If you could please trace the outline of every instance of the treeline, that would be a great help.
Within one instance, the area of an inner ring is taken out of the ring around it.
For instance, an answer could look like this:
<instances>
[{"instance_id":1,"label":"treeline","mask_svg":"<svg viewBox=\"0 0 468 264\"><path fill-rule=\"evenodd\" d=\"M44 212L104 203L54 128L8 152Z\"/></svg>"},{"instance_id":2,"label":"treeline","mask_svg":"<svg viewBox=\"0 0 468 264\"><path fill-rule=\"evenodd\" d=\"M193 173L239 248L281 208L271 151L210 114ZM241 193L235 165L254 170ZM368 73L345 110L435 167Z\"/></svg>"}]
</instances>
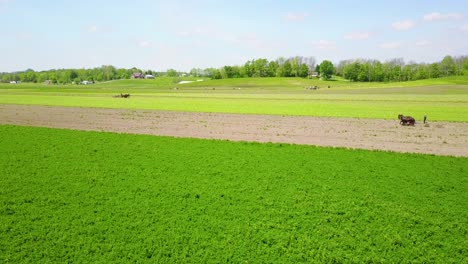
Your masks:
<instances>
[{"instance_id":1,"label":"treeline","mask_svg":"<svg viewBox=\"0 0 468 264\"><path fill-rule=\"evenodd\" d=\"M445 56L440 62L427 64L425 63L415 63L413 62L405 63L403 59L394 59L383 63L377 60L361 60L363 59L341 61L336 68L336 74L352 81L369 82L383 82L404 81L419 80L423 79L444 77L458 75L468 75L468 56L461 56L457 57Z\"/></svg>"},{"instance_id":2,"label":"treeline","mask_svg":"<svg viewBox=\"0 0 468 264\"><path fill-rule=\"evenodd\" d=\"M225 66L221 68L192 69L189 73L181 72L174 69L170 69L165 72L158 72L150 70L142 70L134 67L130 69L118 68L110 65L106 65L91 69L62 69L43 71L37 72L31 69L22 72L6 73L0 73L0 81L3 82L24 82L41 83L46 82L54 84L80 83L83 81L97 82L132 78L134 73L141 73L145 75L176 77L182 76L205 77L216 79L229 78L260 77L307 77L315 65L315 58L297 56L287 59L282 57L272 61L265 59L255 59L247 62L241 66Z\"/></svg>"},{"instance_id":3,"label":"treeline","mask_svg":"<svg viewBox=\"0 0 468 264\"><path fill-rule=\"evenodd\" d=\"M237 78L260 77L300 77L304 78L309 76L310 72L315 68L315 57L309 57L295 56L287 59L283 57L270 61L264 58L256 59L251 60L240 66L236 65L223 67L218 69L214 68L200 69L195 68L190 71L190 76L203 77L210 77L214 79Z\"/></svg>"},{"instance_id":4,"label":"treeline","mask_svg":"<svg viewBox=\"0 0 468 264\"><path fill-rule=\"evenodd\" d=\"M150 70L144 71L140 69L136 68L127 69L119 68L109 65L105 65L103 66L91 69L61 69L36 72L35 70L29 69L23 72L5 73L0 73L0 82L9 82L14 81L38 83L49 82L55 84L79 83L83 81L88 81L97 82L114 80L119 79L130 79L135 72L146 74L158 75L159 74Z\"/></svg>"},{"instance_id":5,"label":"treeline","mask_svg":"<svg viewBox=\"0 0 468 264\"><path fill-rule=\"evenodd\" d=\"M307 57L297 56L289 58L281 57L275 60L270 61L264 58L250 60L241 65L224 66L220 68L192 69L189 73L179 72L173 68L163 72L158 72L150 70L142 70L134 67L129 69L115 67L110 65L106 65L91 69L61 69L36 72L30 69L22 72L6 73L0 73L0 82L24 82L41 83L45 82L55 84L80 83L84 81L97 82L132 78L134 73L140 73L146 75L176 77L182 76L205 77L216 79L262 77L319 77L326 80L335 75L340 76L351 81L370 82L382 82L405 81L435 78L457 75L468 75L468 56L461 56L457 57L445 56L440 62L432 63L405 63L403 59L395 59L384 62L361 59L340 61L336 67L331 61L325 60L316 65L315 57Z\"/></svg>"},{"instance_id":6,"label":"treeline","mask_svg":"<svg viewBox=\"0 0 468 264\"><path fill-rule=\"evenodd\" d=\"M403 59L399 58L390 60L383 63L377 60L367 60L363 59L349 60L343 60L336 67L332 62L325 60L316 65L314 57L302 57L298 56L287 59L281 57L276 60L270 61L266 59L260 59L248 61L243 65L239 66L227 66L217 69L213 68L205 69L192 69L189 75L196 76L207 76L215 79L236 78L259 77L319 77L326 80L332 78L332 75L340 76L351 81L372 82L382 82L405 81L444 77L458 75L468 75L468 56L461 56L457 57L445 56L442 61L435 63L417 63L413 62L405 63Z\"/></svg>"}]
</instances>

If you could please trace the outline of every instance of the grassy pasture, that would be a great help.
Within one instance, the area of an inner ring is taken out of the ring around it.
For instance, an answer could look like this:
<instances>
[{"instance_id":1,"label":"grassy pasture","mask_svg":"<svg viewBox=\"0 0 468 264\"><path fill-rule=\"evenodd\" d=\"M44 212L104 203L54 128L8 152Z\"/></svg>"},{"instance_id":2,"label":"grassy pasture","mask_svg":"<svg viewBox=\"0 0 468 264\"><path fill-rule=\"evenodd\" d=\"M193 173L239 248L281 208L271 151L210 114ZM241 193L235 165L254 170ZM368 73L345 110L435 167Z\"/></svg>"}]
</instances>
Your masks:
<instances>
[{"instance_id":1,"label":"grassy pasture","mask_svg":"<svg viewBox=\"0 0 468 264\"><path fill-rule=\"evenodd\" d=\"M217 112L254 114L298 115L394 119L400 113L414 116L418 119L427 114L430 120L468 121L468 77L456 77L412 82L383 84L369 83L354 83L343 81L322 82L324 81L293 78L273 78L210 80L179 85L173 83L172 78L161 78L154 80L126 80L109 82L86 86L53 86L24 84L18 85L0 85L0 103L9 104L29 104L62 106L144 109L205 112ZM118 93L131 93L132 97L128 100L115 99L111 96ZM311 85L326 87L330 83L332 88L323 88L316 91L305 90L304 87Z\"/></svg>"},{"instance_id":2,"label":"grassy pasture","mask_svg":"<svg viewBox=\"0 0 468 264\"><path fill-rule=\"evenodd\" d=\"M135 79L108 81L86 86L69 85L52 85L25 83L12 85L10 84L0 83L0 89L33 89L41 91L68 91L72 90L77 91L106 91L117 92L123 89L135 92L147 90L156 91L177 88L191 91L212 89L213 88L220 90L231 90L234 88L240 88L247 92L252 91L256 92L261 91L301 91L308 86L318 86L323 89L315 92L329 93L338 90L354 90L384 88L398 88L415 87L438 86L468 85L468 76L456 76L452 77L440 78L405 82L391 82L387 83L377 82L350 82L342 79L338 80L324 81L316 79L309 79L284 77L260 78L240 78L213 80L205 79L201 83L196 81L204 78L190 77L179 77L175 78L167 77L160 77L153 79L133 80ZM193 81L192 83L180 84L177 82L182 81ZM331 89L324 89L330 85Z\"/></svg>"},{"instance_id":3,"label":"grassy pasture","mask_svg":"<svg viewBox=\"0 0 468 264\"><path fill-rule=\"evenodd\" d=\"M315 85L324 89L330 86L332 90L350 90L385 88L409 87L440 85L457 85L459 84L468 85L468 80L467 76L456 76L458 77L453 77L404 82L391 82L387 83L375 82L352 82L345 80L338 80L324 81L316 79L288 78L278 78L274 77L268 78L242 78L211 80L208 83L204 82L197 82L185 84L182 86L197 88L214 87L218 89L242 88L247 89L276 90L282 90L286 89L293 90L302 90L306 87Z\"/></svg>"},{"instance_id":4,"label":"grassy pasture","mask_svg":"<svg viewBox=\"0 0 468 264\"><path fill-rule=\"evenodd\" d=\"M462 263L467 260L468 204L468 159L461 158L278 144L266 144L186 139L10 126L0 126L0 243L0 263L91 262L155 262L166 263L183 262L206 263L233 262L390 262L425 262Z\"/></svg>"}]
</instances>

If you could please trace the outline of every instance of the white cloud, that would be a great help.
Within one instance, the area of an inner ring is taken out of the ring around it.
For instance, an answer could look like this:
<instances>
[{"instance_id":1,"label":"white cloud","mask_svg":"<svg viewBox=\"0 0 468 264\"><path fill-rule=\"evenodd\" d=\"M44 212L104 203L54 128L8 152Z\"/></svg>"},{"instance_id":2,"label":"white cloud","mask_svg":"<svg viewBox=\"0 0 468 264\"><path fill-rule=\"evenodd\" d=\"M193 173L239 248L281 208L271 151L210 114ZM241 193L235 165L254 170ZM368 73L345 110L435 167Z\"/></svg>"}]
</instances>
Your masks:
<instances>
[{"instance_id":1,"label":"white cloud","mask_svg":"<svg viewBox=\"0 0 468 264\"><path fill-rule=\"evenodd\" d=\"M365 40L370 38L372 34L369 32L350 32L344 36L345 39L352 40Z\"/></svg>"},{"instance_id":2,"label":"white cloud","mask_svg":"<svg viewBox=\"0 0 468 264\"><path fill-rule=\"evenodd\" d=\"M379 46L380 48L385 49L396 49L400 48L402 44L400 43L402 42L390 42L386 43L381 43Z\"/></svg>"},{"instance_id":3,"label":"white cloud","mask_svg":"<svg viewBox=\"0 0 468 264\"><path fill-rule=\"evenodd\" d=\"M467 24L463 26L461 28L462 31L468 32L468 24Z\"/></svg>"},{"instance_id":4,"label":"white cloud","mask_svg":"<svg viewBox=\"0 0 468 264\"><path fill-rule=\"evenodd\" d=\"M332 41L324 40L317 40L319 41L314 41L313 40L312 45L320 49L335 49L336 47L336 43Z\"/></svg>"},{"instance_id":5,"label":"white cloud","mask_svg":"<svg viewBox=\"0 0 468 264\"><path fill-rule=\"evenodd\" d=\"M408 30L414 27L415 23L411 20L405 20L403 21L399 21L392 24L392 28L396 30Z\"/></svg>"},{"instance_id":6,"label":"white cloud","mask_svg":"<svg viewBox=\"0 0 468 264\"><path fill-rule=\"evenodd\" d=\"M424 15L423 19L426 21L430 21L447 20L459 20L464 18L463 14L457 13L447 13L443 14L438 12L434 12L429 14Z\"/></svg>"},{"instance_id":7,"label":"white cloud","mask_svg":"<svg viewBox=\"0 0 468 264\"><path fill-rule=\"evenodd\" d=\"M90 26L87 30L88 32L89 33L97 33L99 30L97 26L95 25Z\"/></svg>"},{"instance_id":8,"label":"white cloud","mask_svg":"<svg viewBox=\"0 0 468 264\"><path fill-rule=\"evenodd\" d=\"M416 46L421 47L425 47L430 46L431 42L424 40L420 40L422 41L417 41L415 44Z\"/></svg>"},{"instance_id":9,"label":"white cloud","mask_svg":"<svg viewBox=\"0 0 468 264\"><path fill-rule=\"evenodd\" d=\"M302 21L307 17L310 15L307 13L294 13L290 12L285 16L285 20L288 21Z\"/></svg>"},{"instance_id":10,"label":"white cloud","mask_svg":"<svg viewBox=\"0 0 468 264\"><path fill-rule=\"evenodd\" d=\"M145 41L147 40L139 42L139 46L144 48L147 47L151 47L152 45L153 44L149 41Z\"/></svg>"}]
</instances>

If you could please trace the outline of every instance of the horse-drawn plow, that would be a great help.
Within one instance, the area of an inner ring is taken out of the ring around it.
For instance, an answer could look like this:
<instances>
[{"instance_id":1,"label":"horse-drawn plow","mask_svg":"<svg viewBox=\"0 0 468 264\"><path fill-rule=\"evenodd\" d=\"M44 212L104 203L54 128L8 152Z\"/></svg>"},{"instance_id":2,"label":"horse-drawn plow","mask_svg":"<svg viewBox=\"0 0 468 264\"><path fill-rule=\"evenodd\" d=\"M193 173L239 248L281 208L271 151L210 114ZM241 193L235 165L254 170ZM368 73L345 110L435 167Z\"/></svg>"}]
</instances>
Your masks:
<instances>
[{"instance_id":1,"label":"horse-drawn plow","mask_svg":"<svg viewBox=\"0 0 468 264\"><path fill-rule=\"evenodd\" d=\"M400 124L404 126L414 126L415 124L415 119L413 117L409 116L405 116L401 114L399 114L398 117L399 121L400 119Z\"/></svg>"}]
</instances>

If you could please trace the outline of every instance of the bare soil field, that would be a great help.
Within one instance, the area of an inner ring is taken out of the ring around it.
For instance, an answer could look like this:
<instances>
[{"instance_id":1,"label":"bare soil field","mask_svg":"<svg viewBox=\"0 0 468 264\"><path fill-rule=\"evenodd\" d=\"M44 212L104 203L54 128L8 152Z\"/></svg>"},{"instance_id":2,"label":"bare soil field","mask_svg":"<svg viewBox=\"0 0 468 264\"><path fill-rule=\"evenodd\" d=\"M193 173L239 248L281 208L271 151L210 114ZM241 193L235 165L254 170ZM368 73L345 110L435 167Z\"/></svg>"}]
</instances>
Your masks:
<instances>
[{"instance_id":1,"label":"bare soil field","mask_svg":"<svg viewBox=\"0 0 468 264\"><path fill-rule=\"evenodd\" d=\"M160 111L112 109L59 107L19 105L0 105L0 124L6 124L99 131L181 137L212 139L221 139L237 141L270 142L353 148L402 152L407 152L468 157L468 123L440 122L430 122L427 126L418 121L414 127L408 127L400 126L399 120L387 120L344 118L332 118L262 115L251 115L212 113Z\"/></svg>"}]
</instances>

